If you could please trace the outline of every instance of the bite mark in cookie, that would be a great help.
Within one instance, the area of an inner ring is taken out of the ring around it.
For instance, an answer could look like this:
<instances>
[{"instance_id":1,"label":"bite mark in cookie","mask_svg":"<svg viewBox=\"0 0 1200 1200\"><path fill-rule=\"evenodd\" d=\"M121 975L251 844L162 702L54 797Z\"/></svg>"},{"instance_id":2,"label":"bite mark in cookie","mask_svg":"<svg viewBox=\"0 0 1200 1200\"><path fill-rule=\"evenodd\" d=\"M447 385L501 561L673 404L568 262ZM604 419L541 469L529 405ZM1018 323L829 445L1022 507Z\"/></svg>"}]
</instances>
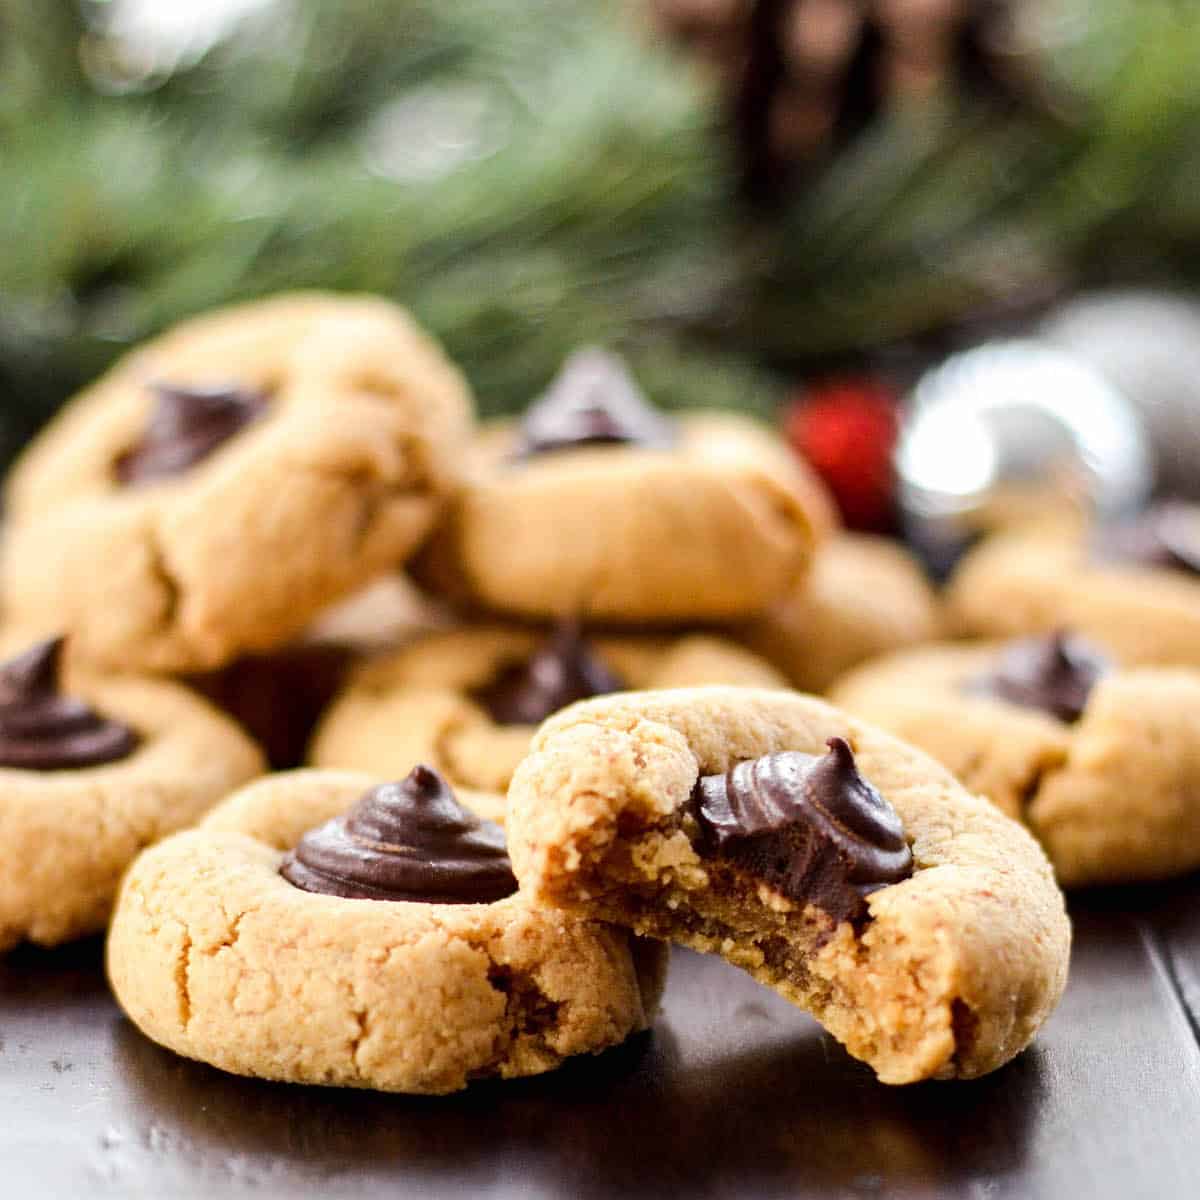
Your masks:
<instances>
[{"instance_id":1,"label":"bite mark in cookie","mask_svg":"<svg viewBox=\"0 0 1200 1200\"><path fill-rule=\"evenodd\" d=\"M574 706L544 724L509 788L508 844L523 896L720 956L812 1014L886 1083L973 1076L995 1069L1024 1047L1057 1002L1064 986L1071 929L1046 859L1026 830L959 785L934 761L808 696L746 689L699 688L604 697Z\"/></svg>"}]
</instances>

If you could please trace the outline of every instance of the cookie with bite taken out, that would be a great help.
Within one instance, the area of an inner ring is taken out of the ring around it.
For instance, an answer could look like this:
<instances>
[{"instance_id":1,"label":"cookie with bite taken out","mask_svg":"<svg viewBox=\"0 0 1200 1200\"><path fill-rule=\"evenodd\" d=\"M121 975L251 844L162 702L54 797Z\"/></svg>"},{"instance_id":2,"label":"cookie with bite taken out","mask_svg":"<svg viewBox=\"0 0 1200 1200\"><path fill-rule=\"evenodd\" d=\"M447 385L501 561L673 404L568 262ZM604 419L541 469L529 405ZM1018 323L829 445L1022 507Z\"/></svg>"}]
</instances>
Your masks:
<instances>
[{"instance_id":1,"label":"cookie with bite taken out","mask_svg":"<svg viewBox=\"0 0 1200 1200\"><path fill-rule=\"evenodd\" d=\"M970 794L934 759L820 701L794 693L713 687L601 697L560 712L540 729L510 788L507 828L514 869L523 890L534 900L723 957L814 1016L885 1083L974 1077L998 1068L1026 1046L1061 998L1067 972L1071 928L1047 858L1029 833L987 801Z\"/></svg>"}]
</instances>

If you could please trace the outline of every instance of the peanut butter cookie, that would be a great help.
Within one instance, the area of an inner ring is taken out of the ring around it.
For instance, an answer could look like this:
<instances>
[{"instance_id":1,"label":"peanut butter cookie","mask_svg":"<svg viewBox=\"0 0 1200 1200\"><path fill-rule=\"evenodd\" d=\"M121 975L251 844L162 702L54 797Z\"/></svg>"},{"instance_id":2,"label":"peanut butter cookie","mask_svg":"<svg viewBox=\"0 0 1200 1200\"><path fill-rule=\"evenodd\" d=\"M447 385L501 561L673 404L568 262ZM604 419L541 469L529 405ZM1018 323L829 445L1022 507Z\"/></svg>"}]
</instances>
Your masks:
<instances>
[{"instance_id":1,"label":"peanut butter cookie","mask_svg":"<svg viewBox=\"0 0 1200 1200\"><path fill-rule=\"evenodd\" d=\"M887 652L933 640L940 633L941 617L937 596L915 559L894 541L880 537L840 532L818 548L809 576L756 621L737 628L736 637L786 673L794 687L810 692L824 692L850 668Z\"/></svg>"},{"instance_id":2,"label":"peanut butter cookie","mask_svg":"<svg viewBox=\"0 0 1200 1200\"><path fill-rule=\"evenodd\" d=\"M860 668L844 679L832 694L838 704L936 756L971 790L983 794L1030 829L1045 848L1064 887L1166 878L1200 867L1200 733L1194 730L1194 714L1200 710L1200 672L1185 668L1121 668L1081 637L1036 634L1010 643L945 644L899 653Z\"/></svg>"},{"instance_id":3,"label":"peanut butter cookie","mask_svg":"<svg viewBox=\"0 0 1200 1200\"><path fill-rule=\"evenodd\" d=\"M0 843L8 864L0 881L0 952L24 940L51 946L104 928L121 874L142 848L199 819L209 807L265 769L259 750L229 721L181 686L158 681L100 676L74 670L61 682L61 640L37 644L0 667Z\"/></svg>"},{"instance_id":4,"label":"peanut butter cookie","mask_svg":"<svg viewBox=\"0 0 1200 1200\"><path fill-rule=\"evenodd\" d=\"M514 871L531 898L721 956L807 1010L886 1083L979 1076L1000 1066L1024 1048L1057 1004L1066 980L1071 927L1048 861L1029 833L982 798L972 796L934 759L810 696L748 689L704 688L606 697L577 704L544 724L514 777L509 796L508 831Z\"/></svg>"},{"instance_id":5,"label":"peanut butter cookie","mask_svg":"<svg viewBox=\"0 0 1200 1200\"><path fill-rule=\"evenodd\" d=\"M402 310L380 299L297 293L196 318L130 354L68 406L21 458L8 485L3 581L10 618L23 628L69 633L75 656L112 668L172 672L218 668L242 653L270 650L291 640L325 609L407 558L427 531L458 470L470 422L470 397L458 372Z\"/></svg>"},{"instance_id":6,"label":"peanut butter cookie","mask_svg":"<svg viewBox=\"0 0 1200 1200\"><path fill-rule=\"evenodd\" d=\"M665 948L631 939L624 931L535 906L516 890L500 829L462 809L436 771L418 767L402 783L381 785L365 774L314 771L275 775L230 798L196 830L169 839L138 859L123 882L108 945L108 977L124 1010L146 1035L175 1052L239 1074L284 1081L420 1093L444 1093L463 1088L473 1079L530 1075L553 1069L568 1056L601 1051L647 1025L659 1001L665 970Z\"/></svg>"},{"instance_id":7,"label":"peanut butter cookie","mask_svg":"<svg viewBox=\"0 0 1200 1200\"><path fill-rule=\"evenodd\" d=\"M538 619L568 616L611 622L667 622L734 619L762 611L801 580L830 519L824 492L778 438L745 417L713 412L669 417L650 408L616 357L586 350L572 357L546 395L529 409L520 427L497 427L483 433L473 446L466 480L417 568L435 592L484 609Z\"/></svg>"},{"instance_id":8,"label":"peanut butter cookie","mask_svg":"<svg viewBox=\"0 0 1200 1200\"><path fill-rule=\"evenodd\" d=\"M1075 522L993 535L964 558L947 589L947 612L955 632L1001 638L1067 629L1094 640L1125 666L1167 665L1200 667L1200 508L1176 502L1156 507L1135 522L1094 530Z\"/></svg>"}]
</instances>

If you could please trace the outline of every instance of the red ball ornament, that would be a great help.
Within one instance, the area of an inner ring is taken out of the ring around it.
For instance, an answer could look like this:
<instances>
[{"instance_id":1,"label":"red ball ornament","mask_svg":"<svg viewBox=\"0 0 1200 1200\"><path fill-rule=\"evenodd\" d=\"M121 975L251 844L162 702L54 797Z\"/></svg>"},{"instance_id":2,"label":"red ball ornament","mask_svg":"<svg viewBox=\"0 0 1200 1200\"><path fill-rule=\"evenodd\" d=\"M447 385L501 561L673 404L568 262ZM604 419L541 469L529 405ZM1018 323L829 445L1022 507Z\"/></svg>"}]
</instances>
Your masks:
<instances>
[{"instance_id":1,"label":"red ball ornament","mask_svg":"<svg viewBox=\"0 0 1200 1200\"><path fill-rule=\"evenodd\" d=\"M898 397L883 381L870 377L844 377L815 384L787 406L783 420L784 433L792 446L811 466L829 487L848 529L887 533L895 528L895 478L892 457L899 430Z\"/></svg>"}]
</instances>

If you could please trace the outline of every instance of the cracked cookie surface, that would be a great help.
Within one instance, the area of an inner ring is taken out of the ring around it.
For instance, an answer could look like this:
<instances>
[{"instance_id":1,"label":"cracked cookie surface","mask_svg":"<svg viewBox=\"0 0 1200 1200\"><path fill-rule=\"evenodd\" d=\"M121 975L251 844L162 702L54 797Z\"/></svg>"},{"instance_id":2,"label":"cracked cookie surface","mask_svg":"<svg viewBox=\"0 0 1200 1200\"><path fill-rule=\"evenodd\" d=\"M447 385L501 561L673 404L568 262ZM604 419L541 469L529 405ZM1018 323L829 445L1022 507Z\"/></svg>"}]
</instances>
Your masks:
<instances>
[{"instance_id":1,"label":"cracked cookie surface","mask_svg":"<svg viewBox=\"0 0 1200 1200\"><path fill-rule=\"evenodd\" d=\"M528 1076L552 1069L570 1055L598 1052L647 1027L659 1001L665 974L665 947L631 938L627 932L535 906L519 893L491 904L441 904L346 899L299 890L278 874L284 855L310 829L348 809L377 778L350 772L308 771L270 777L228 799L197 829L169 839L137 859L123 883L107 949L108 975L123 1009L147 1036L177 1052L232 1072L276 1080L419 1093L450 1093L479 1078Z\"/></svg>"},{"instance_id":2,"label":"cracked cookie surface","mask_svg":"<svg viewBox=\"0 0 1200 1200\"><path fill-rule=\"evenodd\" d=\"M775 436L751 420L730 414L697 413L678 415L678 444L666 449L627 445L587 445L526 459L514 459L519 434L511 427L493 427L475 439L465 480L416 568L436 592L484 609L538 619L575 616L585 620L621 622L737 619L761 611L803 577L831 519L822 487Z\"/></svg>"},{"instance_id":3,"label":"cracked cookie surface","mask_svg":"<svg viewBox=\"0 0 1200 1200\"><path fill-rule=\"evenodd\" d=\"M937 596L913 556L889 538L840 532L818 547L809 576L755 622L736 627L735 636L785 672L793 685L803 691L825 692L840 675L858 664L887 652L934 639L940 633L941 617Z\"/></svg>"},{"instance_id":4,"label":"cracked cookie surface","mask_svg":"<svg viewBox=\"0 0 1200 1200\"><path fill-rule=\"evenodd\" d=\"M108 716L123 722L138 734L139 745L127 758L101 766L71 770L32 771L0 768L0 844L10 865L0 880L0 951L26 940L50 946L101 930L107 921L122 872L143 848L194 822L231 791L265 771L261 753L235 724L181 686L153 680L96 677L83 671L71 673L71 691Z\"/></svg>"},{"instance_id":5,"label":"cracked cookie surface","mask_svg":"<svg viewBox=\"0 0 1200 1200\"><path fill-rule=\"evenodd\" d=\"M378 298L310 294L282 296L193 319L131 353L67 407L20 459L9 481L3 578L11 616L27 629L70 633L75 655L104 665L164 672L211 669L244 652L269 650L287 641L330 605L405 558L425 534L457 473L469 426L471 401L462 377L402 310ZM163 383L182 390L231 383L265 399L265 412L180 474L127 486L117 469L144 436Z\"/></svg>"},{"instance_id":6,"label":"cracked cookie surface","mask_svg":"<svg viewBox=\"0 0 1200 1200\"><path fill-rule=\"evenodd\" d=\"M330 707L314 739L310 758L315 766L356 769L386 777L402 774L415 762L429 762L457 788L471 788L470 805L486 819L504 821L505 795L515 767L528 751L536 725L496 723L475 696L509 669L528 660L545 635L520 627L482 626L429 635L359 669L345 693ZM784 678L760 658L730 641L701 634L677 638L646 636L588 636L587 641L602 662L630 688L657 688L719 683L755 687L784 687Z\"/></svg>"},{"instance_id":7,"label":"cracked cookie surface","mask_svg":"<svg viewBox=\"0 0 1200 1200\"><path fill-rule=\"evenodd\" d=\"M1044 846L1064 887L1166 878L1200 867L1200 733L1194 717L1200 706L1200 672L1185 668L1118 669L1096 681L1078 720L1070 724L1047 713L965 690L970 681L989 671L1004 648L1002 643L940 644L891 655L851 673L833 691L834 702L936 756L972 791L983 794L1009 815L1024 822Z\"/></svg>"},{"instance_id":8,"label":"cracked cookie surface","mask_svg":"<svg viewBox=\"0 0 1200 1200\"><path fill-rule=\"evenodd\" d=\"M702 688L599 698L569 708L542 726L509 791L509 850L521 888L540 900L720 955L813 1014L855 1056L867 1062L885 1083L978 1076L1001 1065L1025 1047L1057 1004L1065 984L1071 932L1064 904L1045 856L1029 833L986 801L969 793L928 756L810 696L745 689ZM912 876L867 895L868 918L860 928L846 920L835 927L816 906L793 901L753 877L701 852L691 805L698 779L760 757L787 751L818 754L830 738L847 740L865 777L900 816L915 860Z\"/></svg>"}]
</instances>

